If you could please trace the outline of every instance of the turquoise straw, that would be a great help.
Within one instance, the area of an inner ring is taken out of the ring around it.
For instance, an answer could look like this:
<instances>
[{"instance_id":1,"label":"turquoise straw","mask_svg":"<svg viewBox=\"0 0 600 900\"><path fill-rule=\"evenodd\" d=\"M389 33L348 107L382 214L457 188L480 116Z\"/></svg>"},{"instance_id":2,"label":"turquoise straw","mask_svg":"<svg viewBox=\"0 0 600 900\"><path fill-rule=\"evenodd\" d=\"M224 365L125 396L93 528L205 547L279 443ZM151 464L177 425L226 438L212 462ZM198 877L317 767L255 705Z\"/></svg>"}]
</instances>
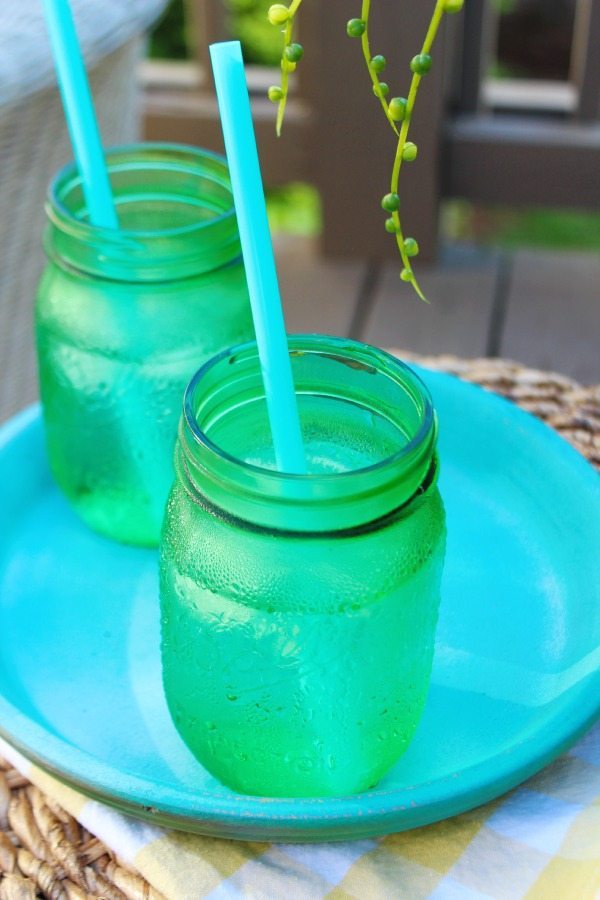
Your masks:
<instances>
[{"instance_id":1,"label":"turquoise straw","mask_svg":"<svg viewBox=\"0 0 600 900\"><path fill-rule=\"evenodd\" d=\"M82 181L82 186L90 220L95 226L117 229L119 225L115 209L88 81L79 46L73 19L68 0L43 0L47 23L63 105L76 161Z\"/></svg>"},{"instance_id":2,"label":"turquoise straw","mask_svg":"<svg viewBox=\"0 0 600 900\"><path fill-rule=\"evenodd\" d=\"M305 474L307 470L275 265L243 61L240 42L234 41L210 45L210 52L246 273L270 424L278 469L286 473Z\"/></svg>"}]
</instances>

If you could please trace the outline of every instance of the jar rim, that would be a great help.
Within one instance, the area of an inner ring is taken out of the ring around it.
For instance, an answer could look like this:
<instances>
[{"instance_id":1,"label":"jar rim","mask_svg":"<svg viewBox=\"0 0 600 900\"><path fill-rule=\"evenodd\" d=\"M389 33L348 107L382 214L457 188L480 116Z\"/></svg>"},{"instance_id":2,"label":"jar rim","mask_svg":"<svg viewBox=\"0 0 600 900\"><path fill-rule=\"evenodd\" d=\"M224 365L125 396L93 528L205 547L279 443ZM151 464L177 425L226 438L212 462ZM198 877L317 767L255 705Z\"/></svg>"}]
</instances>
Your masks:
<instances>
[{"instance_id":1,"label":"jar rim","mask_svg":"<svg viewBox=\"0 0 600 900\"><path fill-rule=\"evenodd\" d=\"M417 390L423 402L418 429L408 442L392 454L365 467L332 473L288 473L246 462L234 456L213 442L198 425L193 405L195 391L202 379L213 369L224 361L254 349L258 356L256 341L251 341L226 349L213 357L200 367L189 382L183 397L183 415L196 443L218 458L227 462L240 472L246 472L274 482L302 484L320 482L324 484L340 484L343 479L347 485L352 478L363 477L380 471L409 459L432 433L435 441L436 419L431 394L423 381L409 366L393 355L372 345L346 338L313 334L296 334L288 336L290 354L311 352L321 356L327 356L319 342L326 341L340 358L348 348L387 364L391 372L401 373L403 384L407 381Z\"/></svg>"},{"instance_id":2,"label":"jar rim","mask_svg":"<svg viewBox=\"0 0 600 900\"><path fill-rule=\"evenodd\" d=\"M46 207L48 221L44 241L47 257L60 267L98 279L134 283L154 283L198 277L231 264L239 264L241 252L232 190L226 160L214 152L181 144L141 142L108 149L105 155L120 222L134 227L113 229L94 225L85 219L86 207L81 175L75 163L71 162L59 172L50 185ZM154 225L153 229L136 227L150 222Z\"/></svg>"},{"instance_id":3,"label":"jar rim","mask_svg":"<svg viewBox=\"0 0 600 900\"><path fill-rule=\"evenodd\" d=\"M312 334L290 336L288 340L297 396L321 396L349 403L386 419L404 437L397 450L372 464L339 472L285 473L238 458L211 438L209 429L229 413L258 400L265 403L256 341L223 351L200 368L186 389L174 464L180 481L193 500L202 504L203 499L230 516L265 528L306 533L345 531L379 520L426 491L424 487L436 449L437 423L429 391L412 369L384 351L351 339ZM365 378L379 376L371 389ZM341 365L356 371L347 376ZM206 378L204 395L200 388Z\"/></svg>"},{"instance_id":4,"label":"jar rim","mask_svg":"<svg viewBox=\"0 0 600 900\"><path fill-rule=\"evenodd\" d=\"M94 225L73 215L64 201L66 191L75 189L83 182L75 160L71 160L56 173L49 184L46 203L48 216L54 225L82 241L100 237L120 243L142 241L158 237L164 238L185 236L210 229L235 219L235 210L232 193L230 208L210 219L179 226L151 230L135 229L116 229ZM104 152L108 171L124 171L134 164L140 165L151 153L169 152L171 159L162 161L163 168L167 166L173 170L178 168L176 161L179 155L181 165L186 158L197 165L205 161L222 164L225 177L220 184L231 192L226 158L222 155L206 149L178 143L164 142L135 142L106 148ZM126 155L138 158L117 164L116 158Z\"/></svg>"}]
</instances>

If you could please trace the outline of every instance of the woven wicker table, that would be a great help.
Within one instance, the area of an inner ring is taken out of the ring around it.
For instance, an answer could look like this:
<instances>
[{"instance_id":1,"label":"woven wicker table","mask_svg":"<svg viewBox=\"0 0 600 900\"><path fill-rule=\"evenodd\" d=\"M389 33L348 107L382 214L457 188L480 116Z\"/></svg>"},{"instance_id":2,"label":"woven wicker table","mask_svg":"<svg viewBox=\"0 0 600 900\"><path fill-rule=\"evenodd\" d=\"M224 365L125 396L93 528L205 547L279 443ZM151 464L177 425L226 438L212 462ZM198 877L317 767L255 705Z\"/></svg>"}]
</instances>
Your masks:
<instances>
[{"instance_id":1,"label":"woven wicker table","mask_svg":"<svg viewBox=\"0 0 600 900\"><path fill-rule=\"evenodd\" d=\"M137 874L122 864L115 855L51 799L45 796L0 758L0 900L30 900L37 897L71 900L94 897L116 900L150 898L158 900L160 896ZM508 361L485 359L467 361L451 357L422 358L400 353L404 359L413 359L429 367L450 372L509 398L554 428L600 471L600 386L584 387L565 377L529 369Z\"/></svg>"}]
</instances>

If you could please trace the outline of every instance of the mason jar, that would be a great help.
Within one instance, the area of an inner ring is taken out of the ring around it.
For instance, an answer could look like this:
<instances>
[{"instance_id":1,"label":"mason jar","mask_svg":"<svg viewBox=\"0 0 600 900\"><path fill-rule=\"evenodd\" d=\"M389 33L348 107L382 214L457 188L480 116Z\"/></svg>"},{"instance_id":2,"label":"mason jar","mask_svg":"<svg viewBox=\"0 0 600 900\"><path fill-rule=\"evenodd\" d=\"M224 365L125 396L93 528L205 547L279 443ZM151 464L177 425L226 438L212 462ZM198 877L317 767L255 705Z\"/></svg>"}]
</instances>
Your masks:
<instances>
[{"instance_id":1,"label":"mason jar","mask_svg":"<svg viewBox=\"0 0 600 900\"><path fill-rule=\"evenodd\" d=\"M158 543L165 503L173 476L172 459L182 396L188 380L201 363L232 343L253 338L250 309L226 160L204 150L168 144L139 144L107 151L107 164L120 225L117 231L89 224L80 177L74 163L60 171L49 189L45 243L48 262L39 287L36 306L36 331L41 395L49 461L53 475L75 511L94 530L123 542L150 546Z\"/></svg>"},{"instance_id":2,"label":"mason jar","mask_svg":"<svg viewBox=\"0 0 600 900\"><path fill-rule=\"evenodd\" d=\"M256 344L227 350L201 367L187 387L176 452L176 479L167 506L161 546L162 658L164 689L174 723L186 744L208 771L237 792L270 796L337 796L373 787L407 748L424 708L431 670L445 543L445 515L437 484L436 419L428 391L413 371L383 351L350 340L312 335L290 338L289 347L308 468L306 476L276 472Z\"/></svg>"}]
</instances>

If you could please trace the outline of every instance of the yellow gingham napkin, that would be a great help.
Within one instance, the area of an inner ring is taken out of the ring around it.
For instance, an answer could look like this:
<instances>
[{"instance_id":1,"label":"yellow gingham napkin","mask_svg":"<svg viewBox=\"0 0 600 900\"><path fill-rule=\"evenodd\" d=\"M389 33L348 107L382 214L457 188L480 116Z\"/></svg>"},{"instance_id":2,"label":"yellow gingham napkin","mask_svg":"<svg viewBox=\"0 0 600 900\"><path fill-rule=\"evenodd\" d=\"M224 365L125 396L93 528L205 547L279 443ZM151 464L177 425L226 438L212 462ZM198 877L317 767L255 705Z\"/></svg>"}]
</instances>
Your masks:
<instances>
[{"instance_id":1,"label":"yellow gingham napkin","mask_svg":"<svg viewBox=\"0 0 600 900\"><path fill-rule=\"evenodd\" d=\"M477 900L483 898L543 900L598 900L600 896L600 722L579 743L536 776L508 794L484 806L436 824L380 838L352 842L319 844L278 844L230 841L164 830L129 818L58 783L0 739L0 753L44 792L50 795L126 862L135 867L154 888L170 900L238 900L245 897L254 900L295 900L397 898L444 900Z\"/></svg>"}]
</instances>

